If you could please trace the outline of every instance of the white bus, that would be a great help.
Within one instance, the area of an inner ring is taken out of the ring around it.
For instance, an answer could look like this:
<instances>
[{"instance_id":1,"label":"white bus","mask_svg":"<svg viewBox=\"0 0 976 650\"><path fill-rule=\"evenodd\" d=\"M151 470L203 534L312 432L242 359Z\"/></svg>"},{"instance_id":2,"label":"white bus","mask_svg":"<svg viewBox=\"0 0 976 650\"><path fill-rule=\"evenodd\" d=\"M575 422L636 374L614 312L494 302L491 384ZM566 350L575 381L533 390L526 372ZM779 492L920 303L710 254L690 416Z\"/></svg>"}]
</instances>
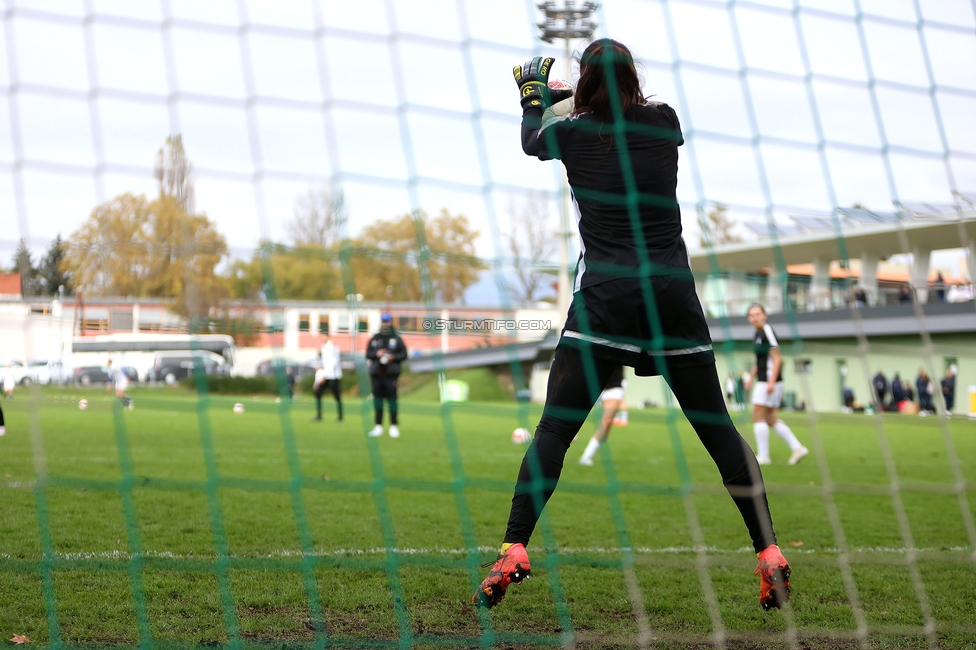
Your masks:
<instances>
[{"instance_id":1,"label":"white bus","mask_svg":"<svg viewBox=\"0 0 976 650\"><path fill-rule=\"evenodd\" d=\"M76 369L91 366L104 366L110 358L116 366L134 368L140 381L148 381L152 376L158 353L184 352L189 354L193 352L210 352L220 356L230 374L234 374L236 347L232 337L225 335L141 334L115 334L72 338L67 366Z\"/></svg>"}]
</instances>

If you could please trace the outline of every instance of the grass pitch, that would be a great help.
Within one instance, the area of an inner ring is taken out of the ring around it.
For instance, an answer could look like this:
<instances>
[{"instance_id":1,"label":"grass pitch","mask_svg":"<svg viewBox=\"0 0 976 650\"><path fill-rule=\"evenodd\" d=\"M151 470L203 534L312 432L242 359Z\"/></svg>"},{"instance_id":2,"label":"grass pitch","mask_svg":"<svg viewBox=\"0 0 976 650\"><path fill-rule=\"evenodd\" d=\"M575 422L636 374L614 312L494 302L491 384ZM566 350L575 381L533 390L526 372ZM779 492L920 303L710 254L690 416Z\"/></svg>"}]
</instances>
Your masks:
<instances>
[{"instance_id":1,"label":"grass pitch","mask_svg":"<svg viewBox=\"0 0 976 650\"><path fill-rule=\"evenodd\" d=\"M791 608L765 613L758 607L755 559L744 527L712 464L684 419L663 410L631 411L631 426L616 429L592 469L577 465L583 444L571 447L561 483L529 548L534 575L489 613L472 609L469 598L501 540L523 447L508 439L515 426L534 427L539 411L492 403L449 407L409 400L401 404L401 439L368 439L371 413L359 400L348 401L346 422L311 422L313 402L302 397L292 406L264 398L209 397L168 390L136 391L136 410L127 413L101 391L34 389L3 403L9 433L0 442L0 634L28 636L34 645L304 647L551 647L575 642L576 648L633 648L644 630L654 647L859 648L858 629L869 648L976 648L976 595L971 522L976 499L976 422L909 417L884 415L881 437L873 417L819 415L815 424L824 453L818 455L808 415L785 416L812 454L796 467L786 466L787 448L773 440L773 465L763 469L780 544L794 568ZM966 484L960 490L947 449L946 435L955 449ZM235 401L245 402L244 415L231 412ZM591 420L579 436L584 443L594 427ZM82 396L91 404L85 412L76 407ZM751 425L738 422L750 441Z\"/></svg>"}]
</instances>

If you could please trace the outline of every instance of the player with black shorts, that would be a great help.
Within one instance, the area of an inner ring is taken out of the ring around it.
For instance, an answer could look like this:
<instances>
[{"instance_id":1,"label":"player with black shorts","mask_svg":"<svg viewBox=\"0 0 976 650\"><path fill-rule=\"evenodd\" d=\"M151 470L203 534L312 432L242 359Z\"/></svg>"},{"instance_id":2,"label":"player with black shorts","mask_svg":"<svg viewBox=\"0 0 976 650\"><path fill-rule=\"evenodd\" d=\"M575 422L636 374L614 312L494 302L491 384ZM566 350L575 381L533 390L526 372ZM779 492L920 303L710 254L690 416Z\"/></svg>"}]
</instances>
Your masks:
<instances>
[{"instance_id":1,"label":"player with black shorts","mask_svg":"<svg viewBox=\"0 0 976 650\"><path fill-rule=\"evenodd\" d=\"M778 418L778 409L782 401L784 387L783 380L783 362L778 339L772 327L768 324L765 309L760 303L754 303L748 308L747 317L756 330L754 337L754 350L757 361L750 374L749 384L754 384L752 395L753 413L753 426L756 443L756 455L760 465L771 465L769 450L769 433L771 427L790 448L791 454L787 464L794 465L808 454L808 449L800 443L788 425Z\"/></svg>"},{"instance_id":2,"label":"player with black shorts","mask_svg":"<svg viewBox=\"0 0 976 650\"><path fill-rule=\"evenodd\" d=\"M543 123L544 110L556 99L548 89L548 75L554 59L538 57L514 70L523 109L521 135L523 151L542 160L560 159L565 166L574 201L581 240L573 301L550 369L545 408L519 472L506 532L498 559L472 599L475 604L491 607L501 601L510 582L520 582L532 571L525 547L560 475L567 449L617 366L632 366L638 376L663 375L715 464L746 525L759 558L760 602L763 608L777 607L788 598L790 566L777 548L759 465L729 416L717 374L709 332L691 273L676 196L678 148L683 142L677 113L667 104L645 100L630 51L619 42L602 39L591 43L582 55L573 111Z\"/></svg>"},{"instance_id":3,"label":"player with black shorts","mask_svg":"<svg viewBox=\"0 0 976 650\"><path fill-rule=\"evenodd\" d=\"M394 330L392 324L392 317L388 312L381 315L381 330L372 337L367 345L366 356L370 362L369 371L371 378L375 415L375 427L368 433L372 437L382 436L383 432L383 402L386 401L389 407L391 424L389 430L390 437L399 438L397 400L397 380L400 373L400 365L407 357L406 346Z\"/></svg>"}]
</instances>

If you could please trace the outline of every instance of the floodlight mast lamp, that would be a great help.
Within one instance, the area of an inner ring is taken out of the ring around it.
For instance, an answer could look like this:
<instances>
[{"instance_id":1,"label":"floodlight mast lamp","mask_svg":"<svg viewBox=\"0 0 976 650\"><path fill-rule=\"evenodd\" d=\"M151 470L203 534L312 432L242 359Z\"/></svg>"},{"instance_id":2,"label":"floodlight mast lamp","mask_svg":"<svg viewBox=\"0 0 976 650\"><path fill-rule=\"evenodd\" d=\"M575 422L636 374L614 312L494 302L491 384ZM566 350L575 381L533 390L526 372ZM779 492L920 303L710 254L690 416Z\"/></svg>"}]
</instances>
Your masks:
<instances>
[{"instance_id":1,"label":"floodlight mast lamp","mask_svg":"<svg viewBox=\"0 0 976 650\"><path fill-rule=\"evenodd\" d=\"M598 25L590 19L599 7L598 3L586 1L577 6L575 0L563 0L562 6L557 6L555 0L548 0L537 5L544 15L544 22L536 24L541 32L539 37L543 42L552 43L556 39L563 39L564 46L565 79L569 81L571 73L571 41L575 39L590 40ZM562 189L563 206L560 215L560 230L559 234L560 252L560 262L558 276L557 301L560 319L565 319L572 299L569 272L569 239L572 234L569 227L569 220L572 209L571 195L568 180Z\"/></svg>"}]
</instances>

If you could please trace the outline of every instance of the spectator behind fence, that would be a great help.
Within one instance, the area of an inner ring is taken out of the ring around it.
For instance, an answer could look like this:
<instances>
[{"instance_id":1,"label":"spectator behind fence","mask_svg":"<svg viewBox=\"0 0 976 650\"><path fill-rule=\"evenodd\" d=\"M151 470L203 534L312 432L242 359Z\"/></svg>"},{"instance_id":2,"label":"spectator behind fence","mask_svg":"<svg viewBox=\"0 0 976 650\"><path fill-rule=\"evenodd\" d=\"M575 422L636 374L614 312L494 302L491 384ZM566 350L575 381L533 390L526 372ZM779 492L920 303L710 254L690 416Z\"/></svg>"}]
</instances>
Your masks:
<instances>
[{"instance_id":1,"label":"spectator behind fence","mask_svg":"<svg viewBox=\"0 0 976 650\"><path fill-rule=\"evenodd\" d=\"M898 300L899 304L903 304L912 303L914 299L912 290L910 286L906 284L907 285L902 285L898 295Z\"/></svg>"},{"instance_id":2,"label":"spectator behind fence","mask_svg":"<svg viewBox=\"0 0 976 650\"><path fill-rule=\"evenodd\" d=\"M918 394L918 399L920 414L925 414L934 413L935 409L932 400L932 395L934 392L934 385L924 368L921 368L916 381L916 387Z\"/></svg>"},{"instance_id":3,"label":"spectator behind fence","mask_svg":"<svg viewBox=\"0 0 976 650\"><path fill-rule=\"evenodd\" d=\"M949 368L946 372L945 376L941 381L941 387L945 404L945 409L947 416L951 413L954 407L955 393L955 374L953 369Z\"/></svg>"},{"instance_id":4,"label":"spectator behind fence","mask_svg":"<svg viewBox=\"0 0 976 650\"><path fill-rule=\"evenodd\" d=\"M904 387L899 373L895 371L891 384L892 402L896 404L905 399Z\"/></svg>"},{"instance_id":5,"label":"spectator behind fence","mask_svg":"<svg viewBox=\"0 0 976 650\"><path fill-rule=\"evenodd\" d=\"M946 298L946 283L944 277L941 272L938 272L936 278L931 285L930 298L929 302L944 302Z\"/></svg>"},{"instance_id":6,"label":"spectator behind fence","mask_svg":"<svg viewBox=\"0 0 976 650\"><path fill-rule=\"evenodd\" d=\"M888 390L888 382L881 369L879 369L872 380L872 384L876 395L876 407L879 411L884 410L885 400Z\"/></svg>"}]
</instances>

